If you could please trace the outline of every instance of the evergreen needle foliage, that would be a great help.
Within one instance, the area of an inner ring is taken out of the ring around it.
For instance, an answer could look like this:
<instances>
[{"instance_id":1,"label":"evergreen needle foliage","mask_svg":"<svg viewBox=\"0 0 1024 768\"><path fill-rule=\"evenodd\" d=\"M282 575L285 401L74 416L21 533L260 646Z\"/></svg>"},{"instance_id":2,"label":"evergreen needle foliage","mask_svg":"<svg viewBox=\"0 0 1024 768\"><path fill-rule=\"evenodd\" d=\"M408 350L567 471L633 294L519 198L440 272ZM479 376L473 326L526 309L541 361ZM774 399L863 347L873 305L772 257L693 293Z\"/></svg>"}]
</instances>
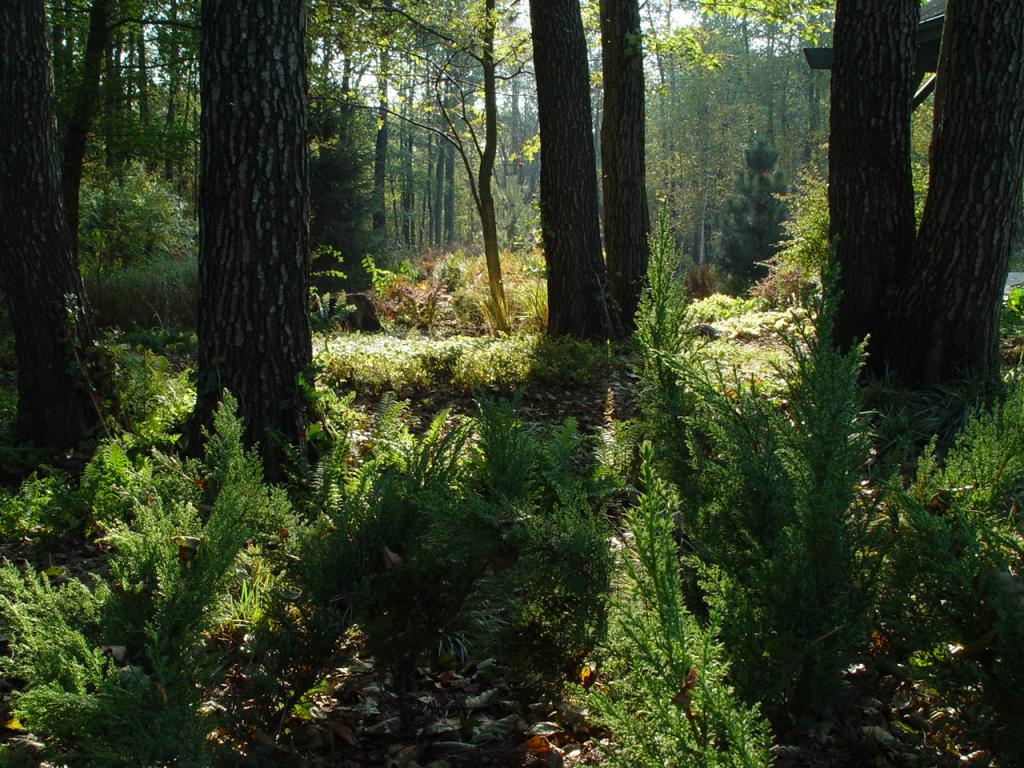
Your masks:
<instances>
[{"instance_id":1,"label":"evergreen needle foliage","mask_svg":"<svg viewBox=\"0 0 1024 768\"><path fill-rule=\"evenodd\" d=\"M794 365L778 370L785 383L785 410L761 393L756 385L690 368L681 372L698 394L698 407L689 425L694 477L698 491L684 513L684 535L703 565L707 604L732 658L737 688L748 701L761 701L772 722L781 728L800 718L824 711L836 698L843 670L855 659L866 636L868 611L873 603L874 558L867 556L870 513L856 503L856 486L870 453L856 385L864 353L860 346L843 355L831 342L834 274L825 274L826 294L817 301L814 333L797 332L788 339Z\"/></svg>"},{"instance_id":2,"label":"evergreen needle foliage","mask_svg":"<svg viewBox=\"0 0 1024 768\"><path fill-rule=\"evenodd\" d=\"M787 215L787 208L780 196L785 194L786 188L781 172L775 170L779 154L766 140L758 138L745 152L746 168L737 175L736 195L727 204L727 212L721 246L722 265L730 275L737 288L743 290L768 273L765 264L775 253L784 234L782 224Z\"/></svg>"},{"instance_id":3,"label":"evergreen needle foliage","mask_svg":"<svg viewBox=\"0 0 1024 768\"><path fill-rule=\"evenodd\" d=\"M206 736L212 727L201 704L204 688L214 682L220 659L205 640L214 615L209 609L213 598L226 590L244 542L286 519L289 505L280 493L264 488L259 460L242 450L234 400L227 394L215 417L215 432L209 439L206 477L193 479L209 488L209 511L202 516L194 503L154 493L135 500L131 521L115 523L106 537L112 549L109 580L90 585L74 580L58 588L46 577L7 566L0 571L0 623L14 650L9 671L29 684L15 702L20 721L46 738L48 757L77 766L201 766L209 763ZM118 459L108 466L129 472Z\"/></svg>"},{"instance_id":4,"label":"evergreen needle foliage","mask_svg":"<svg viewBox=\"0 0 1024 768\"><path fill-rule=\"evenodd\" d=\"M638 312L636 337L640 351L639 380L637 399L643 424L653 447L655 457L664 476L673 480L684 476L688 466L688 452L684 419L693 412L694 404L693 396L681 382L677 370L676 361L694 356L697 349L696 337L689 331L692 322L685 291L676 274L678 259L666 212L662 211L650 239L650 257L648 269L648 289L642 298Z\"/></svg>"},{"instance_id":5,"label":"evergreen needle foliage","mask_svg":"<svg viewBox=\"0 0 1024 768\"><path fill-rule=\"evenodd\" d=\"M1024 530L1018 514L1024 481L1024 385L1013 380L1004 401L972 420L940 466L933 444L921 458L917 479L907 491L894 495L900 539L891 581L895 587L891 621L915 672L957 712L962 728L998 757L1001 765L1018 765L1024 758L1024 735L1018 715L1024 708L1024 668L1019 651L1024 645L1024 583L1021 579L1021 564L1024 560Z\"/></svg>"},{"instance_id":6,"label":"evergreen needle foliage","mask_svg":"<svg viewBox=\"0 0 1024 768\"><path fill-rule=\"evenodd\" d=\"M610 756L610 765L650 768L677 766L760 768L770 765L768 728L755 709L740 704L727 682L729 666L714 623L702 626L685 605L679 555L674 533L678 502L667 485L657 477L650 443L642 448L642 479L644 491L637 506L626 515L626 531L632 537L623 555L621 583L614 594L611 650L619 665L610 681L588 696L599 717L610 727L617 747Z\"/></svg>"}]
</instances>

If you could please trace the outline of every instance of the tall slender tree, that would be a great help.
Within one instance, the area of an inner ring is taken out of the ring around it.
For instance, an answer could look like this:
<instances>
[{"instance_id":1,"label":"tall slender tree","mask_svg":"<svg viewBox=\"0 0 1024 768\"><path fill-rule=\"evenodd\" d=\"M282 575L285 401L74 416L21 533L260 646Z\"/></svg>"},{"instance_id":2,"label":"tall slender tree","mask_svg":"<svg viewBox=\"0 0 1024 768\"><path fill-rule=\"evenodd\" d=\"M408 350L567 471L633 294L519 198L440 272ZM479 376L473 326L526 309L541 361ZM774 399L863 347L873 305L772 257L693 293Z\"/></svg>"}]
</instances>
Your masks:
<instances>
[{"instance_id":1,"label":"tall slender tree","mask_svg":"<svg viewBox=\"0 0 1024 768\"><path fill-rule=\"evenodd\" d=\"M929 190L916 246L895 301L900 314L892 329L890 362L906 383L929 386L965 377L993 378L999 375L999 315L1024 170L1024 0L949 0L940 56Z\"/></svg>"},{"instance_id":2,"label":"tall slender tree","mask_svg":"<svg viewBox=\"0 0 1024 768\"><path fill-rule=\"evenodd\" d=\"M587 50L579 0L529 0L541 143L541 217L548 274L548 334L594 339L607 339L613 331L608 308L608 287L601 247L596 170Z\"/></svg>"},{"instance_id":3,"label":"tall slender tree","mask_svg":"<svg viewBox=\"0 0 1024 768\"><path fill-rule=\"evenodd\" d=\"M99 104L100 88L100 79L104 56L110 44L115 0L93 0L89 13L88 36L82 64L81 78L75 93L72 112L64 131L62 169L62 190L65 215L71 234L72 247L77 255L78 247L79 198L87 137Z\"/></svg>"},{"instance_id":4,"label":"tall slender tree","mask_svg":"<svg viewBox=\"0 0 1024 768\"><path fill-rule=\"evenodd\" d=\"M4 232L4 247L0 249L0 283L6 296L14 332L18 371L18 424L22 435L39 444L59 449L71 448L96 422L96 414L85 382L82 355L93 342L94 333L62 204L53 83L43 0L7 0L0 4L0 111L5 116L0 125L0 231Z\"/></svg>"},{"instance_id":5,"label":"tall slender tree","mask_svg":"<svg viewBox=\"0 0 1024 768\"><path fill-rule=\"evenodd\" d=\"M603 60L604 106L601 134L604 236L610 294L617 314L617 326L621 333L630 333L636 325L634 320L647 269L649 255L648 240L650 221L646 187L646 157L644 62L639 0L600 0L600 12Z\"/></svg>"},{"instance_id":6,"label":"tall slender tree","mask_svg":"<svg viewBox=\"0 0 1024 768\"><path fill-rule=\"evenodd\" d=\"M910 110L918 5L918 0L838 0L835 23L829 170L829 199L832 235L836 238L836 253L840 268L839 286L842 292L835 324L835 340L845 349L870 335L868 366L876 373L883 374L888 364L887 344L892 327L895 296L900 272L914 250L915 228L910 146Z\"/></svg>"},{"instance_id":7,"label":"tall slender tree","mask_svg":"<svg viewBox=\"0 0 1024 768\"><path fill-rule=\"evenodd\" d=\"M198 388L194 425L207 424L224 388L236 396L249 443L259 443L270 475L279 466L276 437L293 442L303 436L303 394L300 380L311 361L311 338L307 312L309 207L305 39L306 0L206 0L202 5L200 59L201 74L200 281Z\"/></svg>"}]
</instances>

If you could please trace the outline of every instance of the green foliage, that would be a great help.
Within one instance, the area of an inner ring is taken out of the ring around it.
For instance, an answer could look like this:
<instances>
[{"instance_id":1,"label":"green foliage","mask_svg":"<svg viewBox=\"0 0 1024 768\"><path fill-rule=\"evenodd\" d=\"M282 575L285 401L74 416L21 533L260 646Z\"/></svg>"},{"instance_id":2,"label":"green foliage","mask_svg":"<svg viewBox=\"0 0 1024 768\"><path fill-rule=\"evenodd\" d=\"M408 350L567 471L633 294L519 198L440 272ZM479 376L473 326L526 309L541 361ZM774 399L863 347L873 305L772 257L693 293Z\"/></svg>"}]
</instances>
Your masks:
<instances>
[{"instance_id":1,"label":"green foliage","mask_svg":"<svg viewBox=\"0 0 1024 768\"><path fill-rule=\"evenodd\" d=\"M355 108L327 99L313 99L310 117L310 134L312 141L310 160L310 240L319 259L314 261L315 269L342 269L354 275L356 284L362 287L359 271L362 257L373 244L369 226L372 209L372 166L367 149L371 144L372 120Z\"/></svg>"},{"instance_id":2,"label":"green foliage","mask_svg":"<svg viewBox=\"0 0 1024 768\"><path fill-rule=\"evenodd\" d=\"M588 383L607 369L608 350L593 344L570 339L517 335L496 338L457 336L439 340L414 337L401 338L352 334L324 339L325 350L320 358L324 382L333 387L350 386L364 393L380 393L390 390L405 394L413 390L451 389L468 394L483 388L511 392L527 384Z\"/></svg>"},{"instance_id":3,"label":"green foliage","mask_svg":"<svg viewBox=\"0 0 1024 768\"><path fill-rule=\"evenodd\" d=\"M694 324L687 306L687 298L682 284L675 275L675 266L678 262L666 214L663 210L650 239L651 252L648 270L648 289L643 296L638 310L636 338L640 352L638 374L637 401L643 425L654 448L656 459L668 478L682 477L688 458L684 418L693 412L694 403L691 395L680 382L676 369L676 361L695 353L697 346L696 338L688 331Z\"/></svg>"},{"instance_id":4,"label":"green foliage","mask_svg":"<svg viewBox=\"0 0 1024 768\"><path fill-rule=\"evenodd\" d=\"M695 302L689 307L688 316L693 322L702 323L713 323L740 317L747 314L765 309L763 303L755 299L747 299L716 293Z\"/></svg>"},{"instance_id":5,"label":"green foliage","mask_svg":"<svg viewBox=\"0 0 1024 768\"><path fill-rule=\"evenodd\" d=\"M797 269L809 280L816 279L827 266L831 254L829 205L827 180L811 173L801 177L794 191L785 197L793 215L782 224L786 236L774 260L780 265Z\"/></svg>"},{"instance_id":6,"label":"green foliage","mask_svg":"<svg viewBox=\"0 0 1024 768\"><path fill-rule=\"evenodd\" d=\"M714 623L703 627L685 606L678 550L674 534L678 502L669 487L657 477L650 443L643 447L642 479L644 491L637 506L627 512L626 529L632 537L623 554L621 583L617 587L613 603L611 642L612 676L606 684L600 684L587 696L598 716L611 729L617 749L609 756L609 765L649 768L690 765L755 768L770 765L768 728L755 709L739 703L728 683L729 666Z\"/></svg>"},{"instance_id":7,"label":"green foliage","mask_svg":"<svg viewBox=\"0 0 1024 768\"><path fill-rule=\"evenodd\" d=\"M195 256L197 232L196 223L183 202L159 175L148 173L139 163L127 167L119 176L103 179L97 183L87 179L82 185L79 232L81 258L89 271L101 273L149 262L164 263L189 260Z\"/></svg>"},{"instance_id":8,"label":"green foliage","mask_svg":"<svg viewBox=\"0 0 1024 768\"><path fill-rule=\"evenodd\" d=\"M796 332L790 339L793 368L779 372L787 385L783 394L789 412L783 412L754 385L737 381L725 386L721 374L688 373L700 402L688 426L697 493L684 512L684 534L703 565L703 582L713 622L717 622L732 660L737 687L748 701L760 701L776 725L826 709L840 684L842 672L859 653L872 600L872 559L866 556L869 513L856 503L855 486L869 455L856 384L864 352L858 347L843 355L830 343L833 296L818 301L814 333Z\"/></svg>"},{"instance_id":9,"label":"green foliage","mask_svg":"<svg viewBox=\"0 0 1024 768\"><path fill-rule=\"evenodd\" d=\"M157 326L165 330L195 328L197 319L198 299L198 262L193 255L171 255L133 263L114 269L102 269L87 267L85 274L86 291L98 322L104 326L126 330L138 327Z\"/></svg>"},{"instance_id":10,"label":"green foliage","mask_svg":"<svg viewBox=\"0 0 1024 768\"><path fill-rule=\"evenodd\" d=\"M209 438L205 480L210 503L204 515L181 492L192 470L169 459L163 465L184 477L133 500L132 519L111 524L106 540L112 550L108 579L88 585L75 579L57 588L45 577L6 566L0 573L0 625L14 648L9 671L28 683L14 704L21 722L45 737L48 757L78 766L175 765L203 766L209 763L206 736L212 727L207 709L200 706L204 687L216 681L221 660L204 639L211 622L210 602L225 591L234 573L233 566L245 541L288 517L288 504L280 493L263 488L258 458L243 451L233 401L228 395L215 416L215 433ZM93 498L109 511L122 504L101 492L103 478L122 477L138 489L153 477L145 467L136 477L124 454L112 445L97 462L88 485L97 488Z\"/></svg>"},{"instance_id":11,"label":"green foliage","mask_svg":"<svg viewBox=\"0 0 1024 768\"><path fill-rule=\"evenodd\" d=\"M45 466L30 474L22 483L16 493L0 488L0 539L10 540L34 530L39 530L47 534L60 535L78 530L81 525L81 500L69 477L61 471Z\"/></svg>"},{"instance_id":12,"label":"green foliage","mask_svg":"<svg viewBox=\"0 0 1024 768\"><path fill-rule=\"evenodd\" d=\"M1010 318L1012 323L1019 325L1024 324L1024 288L1018 287L1014 287L1010 292L1004 305L1006 315Z\"/></svg>"},{"instance_id":13,"label":"green foliage","mask_svg":"<svg viewBox=\"0 0 1024 768\"><path fill-rule=\"evenodd\" d=\"M916 481L905 491L894 495L899 544L891 577L894 588L891 621L914 672L957 713L960 727L990 750L1002 764L1013 765L1024 759L1024 741L1017 715L1024 707L1024 670L1019 651L1024 638L1024 589L1019 570L1024 554L1024 532L1017 513L1024 484L1024 386L1014 380L1005 399L970 422L941 466L932 447L922 456Z\"/></svg>"},{"instance_id":14,"label":"green foliage","mask_svg":"<svg viewBox=\"0 0 1024 768\"><path fill-rule=\"evenodd\" d=\"M97 383L102 391L109 394L98 403L109 433L117 434L134 448L169 445L177 439L176 429L190 412L195 400L195 393L186 370L176 370L168 359L143 347L117 343L108 343L97 348L100 369L103 373L103 380Z\"/></svg>"},{"instance_id":15,"label":"green foliage","mask_svg":"<svg viewBox=\"0 0 1024 768\"><path fill-rule=\"evenodd\" d=\"M739 289L744 289L768 272L764 265L776 252L783 233L782 223L787 216L787 208L780 196L786 191L781 172L774 171L779 153L765 141L759 138L745 153L746 170L737 176L736 195L727 204L726 222L721 244L721 263Z\"/></svg>"}]
</instances>

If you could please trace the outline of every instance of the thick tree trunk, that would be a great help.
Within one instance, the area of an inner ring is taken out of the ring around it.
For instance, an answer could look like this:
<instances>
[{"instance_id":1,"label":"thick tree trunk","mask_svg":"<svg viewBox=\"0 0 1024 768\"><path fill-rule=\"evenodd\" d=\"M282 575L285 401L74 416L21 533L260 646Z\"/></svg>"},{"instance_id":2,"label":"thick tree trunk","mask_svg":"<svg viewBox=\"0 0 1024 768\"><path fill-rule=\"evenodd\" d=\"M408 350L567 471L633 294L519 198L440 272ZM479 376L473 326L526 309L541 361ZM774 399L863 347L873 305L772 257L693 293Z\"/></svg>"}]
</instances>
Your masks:
<instances>
[{"instance_id":1,"label":"thick tree trunk","mask_svg":"<svg viewBox=\"0 0 1024 768\"><path fill-rule=\"evenodd\" d=\"M311 361L311 339L307 313L309 208L305 40L306 0L205 0L202 7L201 76L200 281L198 392L194 425L206 425L225 388L237 399L248 443L259 443L270 476L277 474L280 455L275 439L301 443L304 432L303 397L300 381Z\"/></svg>"},{"instance_id":2,"label":"thick tree trunk","mask_svg":"<svg viewBox=\"0 0 1024 768\"><path fill-rule=\"evenodd\" d=\"M841 297L835 324L835 339L844 350L870 334L868 368L878 375L885 371L889 338L892 330L897 278L913 251L915 232L910 146L910 111L918 0L838 0L836 14L833 73L829 175L829 197L832 236L837 238L836 253L840 268Z\"/></svg>"},{"instance_id":3,"label":"thick tree trunk","mask_svg":"<svg viewBox=\"0 0 1024 768\"><path fill-rule=\"evenodd\" d=\"M646 275L649 252L648 239L650 224L646 187L645 154L645 95L639 0L600 0L604 80L604 112L601 132L604 232L609 291L617 314L617 329L626 335L635 328L635 316Z\"/></svg>"},{"instance_id":4,"label":"thick tree trunk","mask_svg":"<svg viewBox=\"0 0 1024 768\"><path fill-rule=\"evenodd\" d=\"M613 333L608 308L607 283L600 238L596 165L592 124L587 48L578 0L530 0L530 8L541 142L541 217L548 272L548 334L605 340Z\"/></svg>"},{"instance_id":5,"label":"thick tree trunk","mask_svg":"<svg viewBox=\"0 0 1024 768\"><path fill-rule=\"evenodd\" d=\"M18 364L18 429L22 436L38 444L62 450L73 447L97 421L80 356L93 343L94 335L67 223L62 209L54 94L43 0L6 0L0 4L0 110L4 117L0 125L0 231L4 232L4 247L0 249L0 281L9 307Z\"/></svg>"},{"instance_id":6,"label":"thick tree trunk","mask_svg":"<svg viewBox=\"0 0 1024 768\"><path fill-rule=\"evenodd\" d=\"M110 44L110 34L114 0L94 0L89 13L89 31L82 66L81 80L77 88L72 111L65 133L62 167L62 195L66 221L70 231L72 247L77 256L78 247L79 197L87 137L98 106L100 77L104 56Z\"/></svg>"},{"instance_id":7,"label":"thick tree trunk","mask_svg":"<svg viewBox=\"0 0 1024 768\"><path fill-rule=\"evenodd\" d=\"M949 0L940 60L929 191L913 261L896 300L902 314L895 329L890 362L905 383L929 386L965 377L994 378L999 374L998 340L999 316L1015 218L1019 209L1024 157L1024 0Z\"/></svg>"}]
</instances>

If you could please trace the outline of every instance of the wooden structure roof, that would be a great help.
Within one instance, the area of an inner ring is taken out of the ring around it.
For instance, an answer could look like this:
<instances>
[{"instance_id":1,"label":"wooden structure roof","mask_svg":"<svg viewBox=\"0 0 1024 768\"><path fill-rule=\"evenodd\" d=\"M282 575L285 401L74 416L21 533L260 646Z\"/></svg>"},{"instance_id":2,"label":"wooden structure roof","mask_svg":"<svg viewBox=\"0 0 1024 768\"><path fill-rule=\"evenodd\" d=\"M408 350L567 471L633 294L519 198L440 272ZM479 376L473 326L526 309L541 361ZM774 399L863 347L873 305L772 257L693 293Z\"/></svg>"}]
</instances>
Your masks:
<instances>
[{"instance_id":1,"label":"wooden structure roof","mask_svg":"<svg viewBox=\"0 0 1024 768\"><path fill-rule=\"evenodd\" d=\"M948 0L929 0L920 9L919 22L917 32L917 47L915 65L915 74L918 87L913 103L915 109L928 98L934 90L936 73L938 65L940 45L945 19ZM819 70L831 70L833 62L833 48L805 48L804 53L810 67Z\"/></svg>"}]
</instances>

